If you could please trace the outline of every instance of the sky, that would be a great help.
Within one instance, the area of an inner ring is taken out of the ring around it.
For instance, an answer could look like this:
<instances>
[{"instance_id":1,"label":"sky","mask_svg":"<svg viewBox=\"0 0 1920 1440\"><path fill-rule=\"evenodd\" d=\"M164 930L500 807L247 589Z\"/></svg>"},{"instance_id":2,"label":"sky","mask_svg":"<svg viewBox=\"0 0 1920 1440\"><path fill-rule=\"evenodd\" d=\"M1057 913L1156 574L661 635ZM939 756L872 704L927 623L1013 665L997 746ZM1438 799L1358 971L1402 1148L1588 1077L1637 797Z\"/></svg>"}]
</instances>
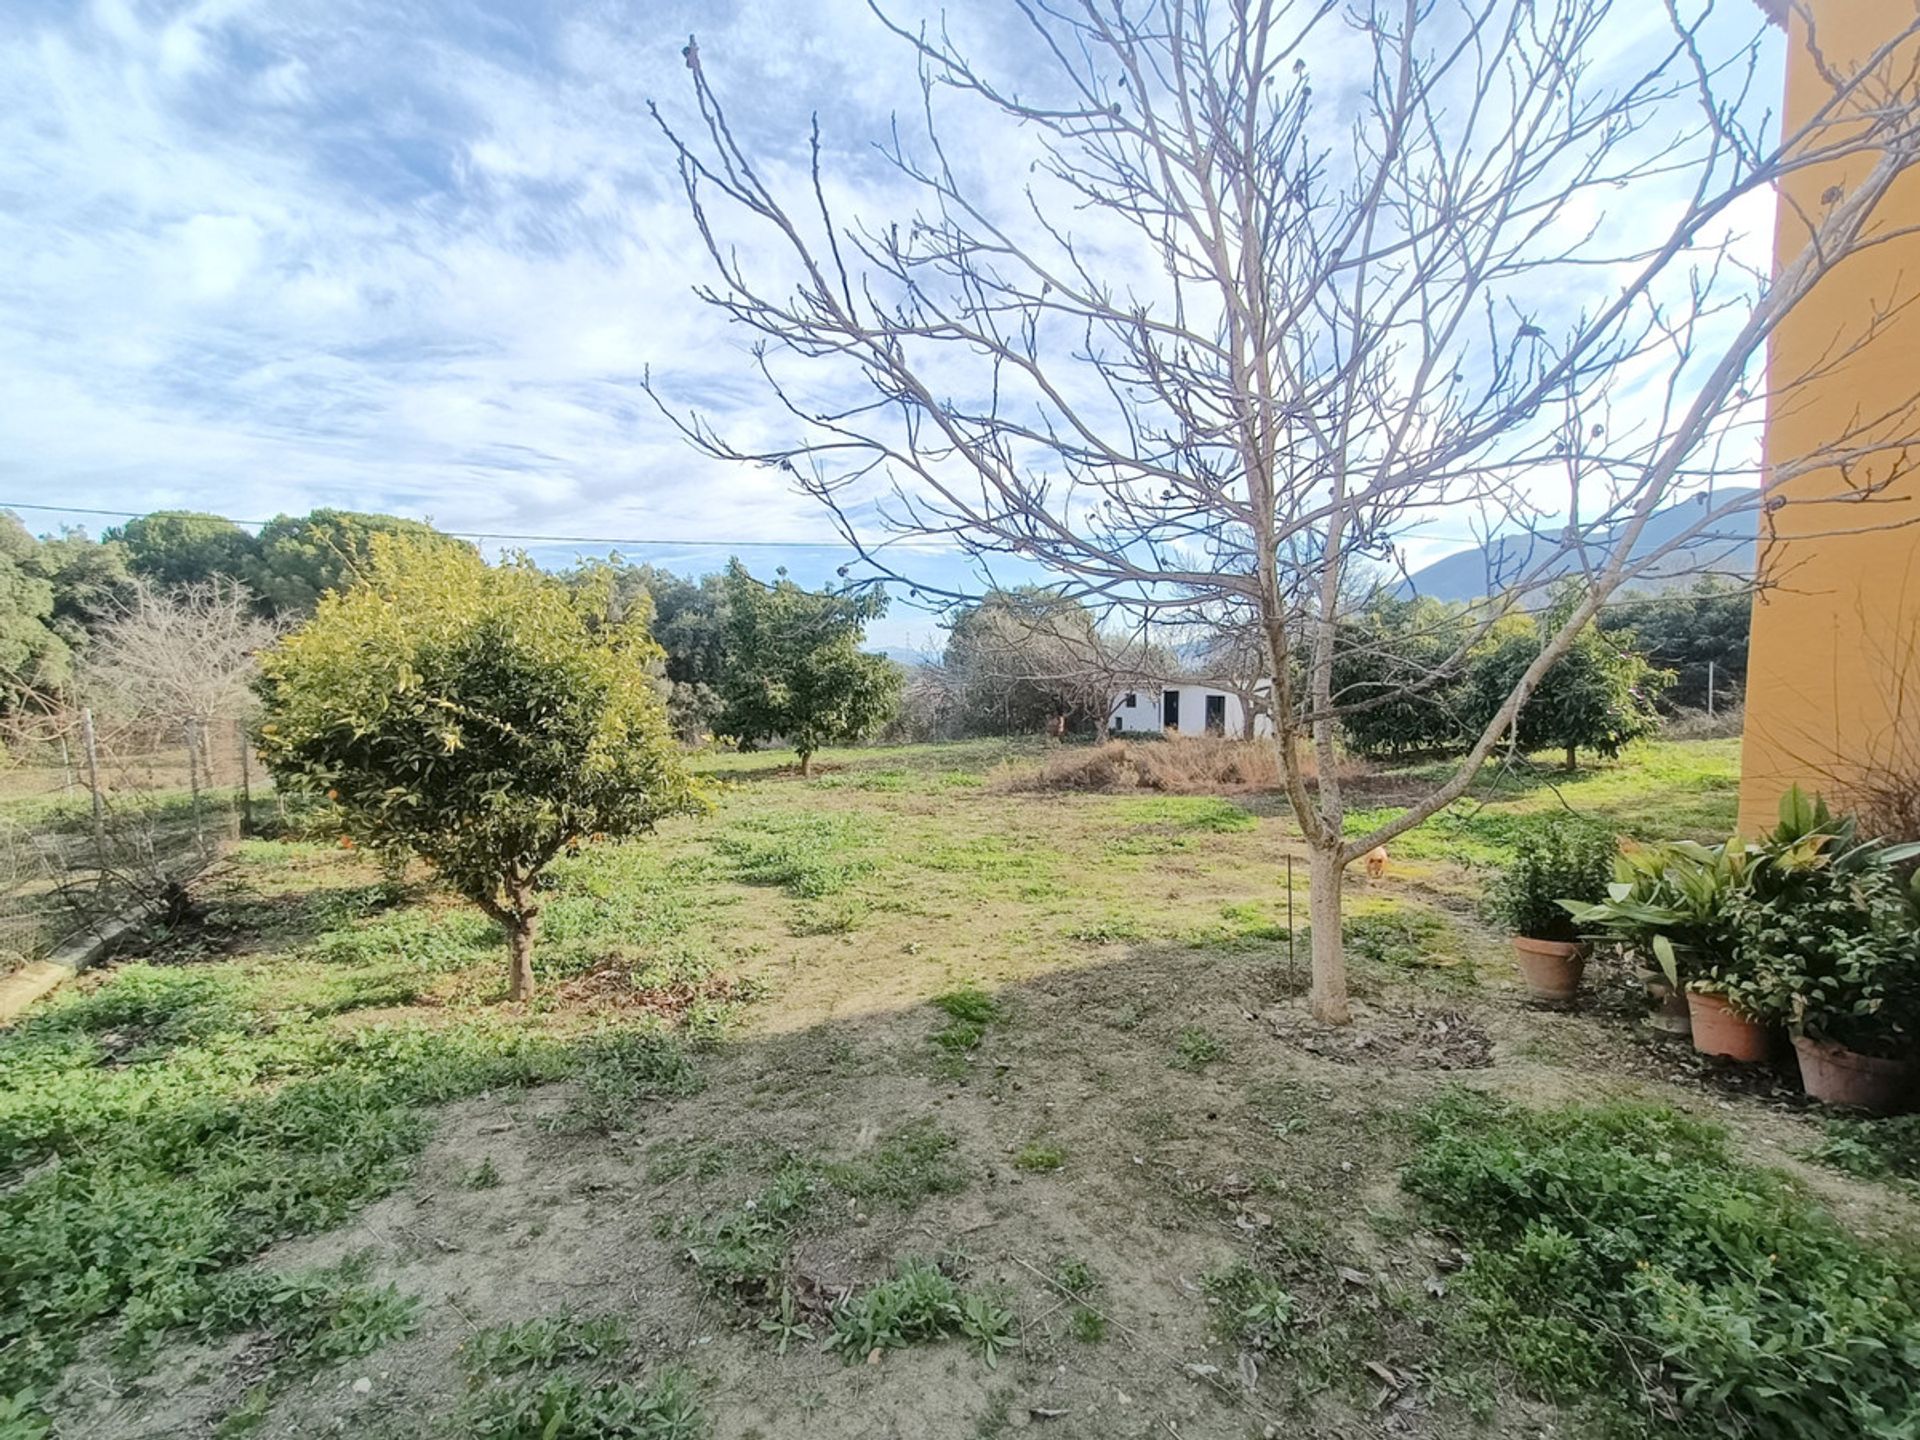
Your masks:
<instances>
[{"instance_id":1,"label":"sky","mask_svg":"<svg viewBox=\"0 0 1920 1440\"><path fill-rule=\"evenodd\" d=\"M702 458L681 439L639 387L644 371L752 435L770 421L747 372L746 342L691 293L707 271L648 99L687 119L686 37L697 30L707 68L758 146L790 155L816 111L845 184L884 207L886 182L866 145L918 101L911 63L859 0L552 0L378 0L199 0L195 3L9 1L0 20L0 496L37 529L112 521L78 512L197 508L251 521L326 505L428 518L452 531L585 538L526 547L548 563L611 549L693 574L718 567L734 549L758 572L783 564L803 583L824 583L848 560L823 509L777 472ZM999 0L955 4L949 19L978 55L1015 73L1029 60ZM938 648L934 620L899 603L871 639L893 650ZM966 568L954 553L927 550L912 565L933 584L961 585ZM989 173L997 158L986 146L970 160Z\"/></svg>"}]
</instances>

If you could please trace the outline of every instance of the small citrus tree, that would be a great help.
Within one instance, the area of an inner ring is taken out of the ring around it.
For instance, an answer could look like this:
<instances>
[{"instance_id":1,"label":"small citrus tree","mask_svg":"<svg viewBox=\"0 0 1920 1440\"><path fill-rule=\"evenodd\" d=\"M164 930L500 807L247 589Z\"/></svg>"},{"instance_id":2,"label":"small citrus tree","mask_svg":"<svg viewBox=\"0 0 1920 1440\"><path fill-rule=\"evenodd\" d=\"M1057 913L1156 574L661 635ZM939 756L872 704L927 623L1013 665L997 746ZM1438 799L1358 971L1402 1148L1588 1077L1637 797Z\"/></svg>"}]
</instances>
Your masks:
<instances>
[{"instance_id":1,"label":"small citrus tree","mask_svg":"<svg viewBox=\"0 0 1920 1440\"><path fill-rule=\"evenodd\" d=\"M903 679L899 666L885 657L860 651L866 623L885 613L885 594L839 594L807 591L782 575L770 586L755 580L736 559L725 572L724 669L720 689L722 708L716 728L747 744L780 736L797 751L802 775L809 774L812 754L824 745L858 741L882 727L897 712Z\"/></svg>"},{"instance_id":2,"label":"small citrus tree","mask_svg":"<svg viewBox=\"0 0 1920 1440\"><path fill-rule=\"evenodd\" d=\"M375 537L370 574L361 585L321 598L314 617L263 656L258 687L266 709L257 737L261 756L283 786L328 796L352 835L379 850L416 854L502 926L510 946L510 997L530 998L539 873L557 854L595 839L635 834L665 817L703 809L705 797L683 767L646 667L661 654L648 632L646 606L630 607L624 622L610 619L611 582L569 586L519 559L494 568L471 551L405 538Z\"/></svg>"}]
</instances>

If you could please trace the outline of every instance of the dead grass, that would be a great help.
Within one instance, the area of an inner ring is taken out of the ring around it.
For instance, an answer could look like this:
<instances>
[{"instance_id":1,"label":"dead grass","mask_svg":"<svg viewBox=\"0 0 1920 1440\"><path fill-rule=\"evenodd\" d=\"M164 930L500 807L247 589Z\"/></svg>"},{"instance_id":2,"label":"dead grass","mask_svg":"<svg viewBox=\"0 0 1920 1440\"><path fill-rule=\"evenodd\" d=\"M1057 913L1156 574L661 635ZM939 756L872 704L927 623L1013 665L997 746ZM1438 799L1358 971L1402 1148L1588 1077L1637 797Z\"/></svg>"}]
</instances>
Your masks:
<instances>
[{"instance_id":1,"label":"dead grass","mask_svg":"<svg viewBox=\"0 0 1920 1440\"><path fill-rule=\"evenodd\" d=\"M1086 748L1064 749L1050 756L1037 771L1024 772L1011 783L1013 789L1117 792L1143 788L1169 794L1209 794L1276 790L1281 782L1278 760L1270 743L1213 737L1184 737L1176 739L1140 741L1108 740Z\"/></svg>"}]
</instances>

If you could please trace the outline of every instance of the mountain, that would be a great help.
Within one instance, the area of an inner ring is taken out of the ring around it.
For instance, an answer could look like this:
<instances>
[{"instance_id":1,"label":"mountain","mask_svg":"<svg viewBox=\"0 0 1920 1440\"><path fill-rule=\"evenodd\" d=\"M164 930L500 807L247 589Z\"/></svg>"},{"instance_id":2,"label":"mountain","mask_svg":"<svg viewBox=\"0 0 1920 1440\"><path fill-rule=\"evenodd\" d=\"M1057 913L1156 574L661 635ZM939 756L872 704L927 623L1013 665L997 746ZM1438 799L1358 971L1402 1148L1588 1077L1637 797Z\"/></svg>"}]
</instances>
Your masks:
<instances>
[{"instance_id":1,"label":"mountain","mask_svg":"<svg viewBox=\"0 0 1920 1440\"><path fill-rule=\"evenodd\" d=\"M1427 596L1446 601L1472 601L1497 592L1559 549L1560 541L1554 536L1517 535L1499 538L1488 545L1447 556L1413 573L1395 592L1402 597ZM1719 521L1653 566L1632 588L1654 590L1689 584L1703 572L1744 579L1753 574L1757 531L1755 512L1749 507ZM1698 496L1652 514L1633 551L1635 558L1657 551L1698 523L1708 497ZM1610 551L1619 527L1596 533L1585 547L1555 557L1545 573L1555 578L1582 570L1582 554L1597 566ZM1718 491L1713 498L1717 507L1742 492L1730 489Z\"/></svg>"}]
</instances>

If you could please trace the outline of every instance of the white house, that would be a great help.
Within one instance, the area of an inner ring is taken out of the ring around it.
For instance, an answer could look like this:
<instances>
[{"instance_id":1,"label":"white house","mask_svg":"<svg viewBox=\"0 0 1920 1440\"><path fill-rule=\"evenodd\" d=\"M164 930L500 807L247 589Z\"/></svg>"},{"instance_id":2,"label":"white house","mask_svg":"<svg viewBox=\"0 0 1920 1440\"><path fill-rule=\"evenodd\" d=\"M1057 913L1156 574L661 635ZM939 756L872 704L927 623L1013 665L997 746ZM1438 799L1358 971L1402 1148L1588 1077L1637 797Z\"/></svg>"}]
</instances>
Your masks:
<instances>
[{"instance_id":1,"label":"white house","mask_svg":"<svg viewBox=\"0 0 1920 1440\"><path fill-rule=\"evenodd\" d=\"M1238 694L1201 682L1132 689L1115 695L1107 728L1111 734L1175 734L1189 736L1213 734L1237 738L1245 734L1245 709ZM1272 733L1271 718L1264 711L1255 715L1255 735L1266 736Z\"/></svg>"}]
</instances>

